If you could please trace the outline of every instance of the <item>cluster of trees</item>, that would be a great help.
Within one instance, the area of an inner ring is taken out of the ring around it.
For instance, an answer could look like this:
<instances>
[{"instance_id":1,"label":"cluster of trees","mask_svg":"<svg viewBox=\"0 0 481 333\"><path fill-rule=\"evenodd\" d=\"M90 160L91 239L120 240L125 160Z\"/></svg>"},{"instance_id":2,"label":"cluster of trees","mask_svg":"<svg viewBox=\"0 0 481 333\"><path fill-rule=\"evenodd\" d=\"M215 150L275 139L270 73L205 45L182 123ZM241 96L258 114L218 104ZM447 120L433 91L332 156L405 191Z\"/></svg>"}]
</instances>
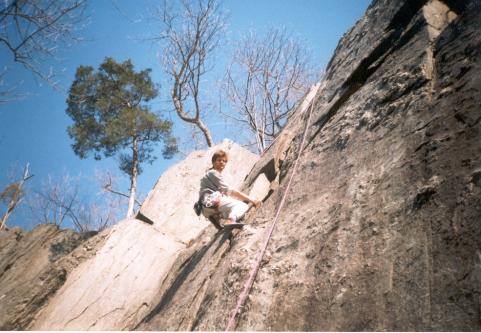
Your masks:
<instances>
[{"instance_id":1,"label":"cluster of trees","mask_svg":"<svg viewBox=\"0 0 481 333\"><path fill-rule=\"evenodd\" d=\"M215 110L208 95L211 88L206 79L215 64L214 57L220 46L226 30L226 17L218 0L165 1L156 10L153 18L161 27L152 39L161 47L161 66L168 80L169 100L179 118L201 134L201 140L209 147L215 143L206 119L209 113L216 112L218 116L223 115L243 126L252 134L245 144L260 153L275 139L296 107L298 101L308 90L316 73L309 61L309 54L302 42L284 29L272 29L261 35L251 32L237 41L224 77L220 78L224 100L229 102L229 112ZM108 57L97 67L79 65L68 93L66 113L74 123L66 129L73 140L72 150L81 158L86 158L92 154L95 159L114 156L118 158L120 170L130 178L129 194L114 191L107 183L103 188L128 198L127 218L134 214L137 188L137 177L142 173L142 165L155 161L154 148L159 142L163 144L162 156L168 159L178 152L179 144L172 132L172 122L164 117L162 112L152 109L152 101L158 96L159 88L150 78L151 69L137 71L130 60L120 62ZM79 39L75 34L84 16L86 0L25 0L21 1L4 1L0 6L0 44L10 52L14 60L52 85L53 72L44 72L42 65L44 58L53 55L59 44ZM38 211L43 212L39 219L61 224L68 217L79 230L91 224L86 208L81 208L76 191L50 188L42 193L37 193ZM10 214L23 196L22 185L17 194L13 189L18 182L13 182L1 193L0 200L17 202L9 210ZM0 89L0 101L12 91ZM56 206L57 210L48 210L48 206ZM27 171L22 184L29 178ZM0 227L4 226L7 216Z\"/></svg>"},{"instance_id":2,"label":"cluster of trees","mask_svg":"<svg viewBox=\"0 0 481 333\"><path fill-rule=\"evenodd\" d=\"M13 180L0 194L0 201L4 203L7 208L0 220L0 230L4 228L10 215L19 204L24 202L24 210L32 223L53 224L60 226L67 224L73 226L78 232L85 232L95 230L100 231L117 221L121 215L125 201L112 189L113 185L112 175L108 173L101 173L96 175L102 191L98 193L94 202L87 202L80 194L80 186L84 177L78 176L72 176L66 172L61 176L48 175L47 179L43 181L40 188L32 189L27 186L27 181L33 177L29 172L29 167L27 163L22 176L17 180Z\"/></svg>"},{"instance_id":3,"label":"cluster of trees","mask_svg":"<svg viewBox=\"0 0 481 333\"><path fill-rule=\"evenodd\" d=\"M306 46L297 38L282 28L272 28L262 35L258 35L252 32L238 40L232 54L230 63L222 80L222 92L230 102L227 117L242 125L252 134L246 145L253 146L258 153L262 153L278 134L295 108L296 104L314 82L317 71L309 62L310 56ZM204 78L213 65L214 56L225 33L226 17L217 0L203 0L193 1L183 0L179 3L165 1L158 9L154 18L160 25L161 29L154 39L158 41L163 51L162 64L164 70L171 80L171 101L180 119L193 125L201 132L207 145L213 146L212 134L204 120L206 113L213 110L206 95L210 87Z\"/></svg>"},{"instance_id":4,"label":"cluster of trees","mask_svg":"<svg viewBox=\"0 0 481 333\"><path fill-rule=\"evenodd\" d=\"M85 232L95 230L103 230L117 221L122 213L124 202L121 197L111 193L109 189L105 187L105 177L112 177L107 174L96 175L102 188L96 196L94 202L88 201L81 197L80 192L80 188L83 177L79 176L72 176L66 172L60 176L48 176L39 189L33 190L27 198L25 204L31 218L38 223L51 223L60 226L67 224L73 226L78 232Z\"/></svg>"}]
</instances>

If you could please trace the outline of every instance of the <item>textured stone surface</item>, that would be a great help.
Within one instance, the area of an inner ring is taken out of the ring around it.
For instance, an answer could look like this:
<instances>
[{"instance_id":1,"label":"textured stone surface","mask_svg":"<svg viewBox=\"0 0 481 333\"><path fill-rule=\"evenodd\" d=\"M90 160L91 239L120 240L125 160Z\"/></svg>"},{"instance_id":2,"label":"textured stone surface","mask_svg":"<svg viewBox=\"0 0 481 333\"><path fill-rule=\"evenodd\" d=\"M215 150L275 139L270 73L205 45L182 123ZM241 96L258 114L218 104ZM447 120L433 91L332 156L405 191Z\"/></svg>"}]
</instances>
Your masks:
<instances>
[{"instance_id":1,"label":"textured stone surface","mask_svg":"<svg viewBox=\"0 0 481 333\"><path fill-rule=\"evenodd\" d=\"M266 175L262 172L256 179L254 183L250 189L248 195L254 198L256 198L262 201L266 198L271 190L271 183L268 179Z\"/></svg>"},{"instance_id":2,"label":"textured stone surface","mask_svg":"<svg viewBox=\"0 0 481 333\"><path fill-rule=\"evenodd\" d=\"M396 330L401 331L479 331L481 327L481 143L481 13L479 1L378 0L371 5L366 14L341 40L319 87L314 105L312 122L308 130L308 143L301 156L300 166L254 285L237 326L237 330L316 331ZM194 245L183 252L160 288L156 306L137 328L144 330L223 330L254 260L268 224L273 218L294 163L307 114L300 110L290 121L278 140L254 167L246 182L247 190L263 172L271 183L272 191L262 208L247 217L248 226L230 235L204 233Z\"/></svg>"},{"instance_id":3,"label":"textured stone surface","mask_svg":"<svg viewBox=\"0 0 481 333\"><path fill-rule=\"evenodd\" d=\"M69 230L60 230L56 225L39 225L30 232L25 232L18 228L0 231L0 330L24 329L26 325L30 322L41 306L45 304L53 293L64 284L67 273L81 261L85 255L76 254L68 261L61 260L90 235L81 235Z\"/></svg>"},{"instance_id":4,"label":"textured stone surface","mask_svg":"<svg viewBox=\"0 0 481 333\"><path fill-rule=\"evenodd\" d=\"M132 322L138 322L137 315L141 315L143 310L149 306L150 295L155 294L155 288L162 279L175 257L176 252L185 247L182 243L177 242L166 234L153 229L150 225L138 220L125 220L113 226L105 243L93 258L78 266L68 277L65 283L44 309L40 312L35 321L29 328L35 330L97 330L128 329Z\"/></svg>"},{"instance_id":5,"label":"textured stone surface","mask_svg":"<svg viewBox=\"0 0 481 333\"><path fill-rule=\"evenodd\" d=\"M271 148L256 162L233 152L226 172L239 176L233 183L264 198L262 208L248 212L244 229L221 232L193 214L192 205L197 196L199 178L210 164L211 152L196 152L164 174L140 210L139 219L125 221L81 243L70 254L78 236L49 228L34 230L35 238L15 229L0 234L0 321L2 329L155 330L224 330L264 238L264 234L273 219L293 168L308 115L312 106L312 120L307 129L307 139L293 183L257 277L238 322L237 330L269 331L480 331L481 327L481 7L479 0L376 0L369 8L365 16L341 39L324 78L307 96ZM237 149L233 143L224 142L225 149Z\"/></svg>"}]
</instances>

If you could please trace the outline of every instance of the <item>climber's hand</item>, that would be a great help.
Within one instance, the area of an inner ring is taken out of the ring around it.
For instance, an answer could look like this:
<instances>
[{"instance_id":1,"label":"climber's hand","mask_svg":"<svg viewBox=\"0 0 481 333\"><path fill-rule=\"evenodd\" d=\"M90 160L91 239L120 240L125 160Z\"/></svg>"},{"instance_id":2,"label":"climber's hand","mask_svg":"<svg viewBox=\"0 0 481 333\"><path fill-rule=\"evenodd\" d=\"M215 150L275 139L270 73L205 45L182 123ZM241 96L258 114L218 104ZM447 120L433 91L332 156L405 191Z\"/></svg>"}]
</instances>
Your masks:
<instances>
[{"instance_id":1,"label":"climber's hand","mask_svg":"<svg viewBox=\"0 0 481 333\"><path fill-rule=\"evenodd\" d=\"M259 200L252 200L252 204L257 208L259 208L261 204L261 201Z\"/></svg>"}]
</instances>

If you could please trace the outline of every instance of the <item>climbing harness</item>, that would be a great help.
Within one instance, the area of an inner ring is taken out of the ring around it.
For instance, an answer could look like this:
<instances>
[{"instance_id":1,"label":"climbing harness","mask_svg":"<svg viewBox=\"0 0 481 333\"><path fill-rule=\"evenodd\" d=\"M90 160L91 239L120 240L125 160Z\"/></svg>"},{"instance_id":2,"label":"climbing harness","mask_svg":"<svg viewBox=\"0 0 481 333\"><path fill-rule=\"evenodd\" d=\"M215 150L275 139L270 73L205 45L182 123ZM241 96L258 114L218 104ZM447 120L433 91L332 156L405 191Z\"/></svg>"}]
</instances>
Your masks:
<instances>
[{"instance_id":1,"label":"climbing harness","mask_svg":"<svg viewBox=\"0 0 481 333\"><path fill-rule=\"evenodd\" d=\"M293 169L280 203L277 209L275 217L270 226L252 269L249 276L239 297L236 306L232 312L225 331L231 331L235 329L236 323L236 318L237 314L240 314L242 308L249 294L262 260L267 248L267 246L279 217L292 182L293 177L296 173L297 168L304 146L311 118L314 101L314 97L311 102L310 108L299 150L298 155L295 161Z\"/></svg>"},{"instance_id":2,"label":"climbing harness","mask_svg":"<svg viewBox=\"0 0 481 333\"><path fill-rule=\"evenodd\" d=\"M218 208L220 202L222 197L222 194L218 191L216 191L212 193L209 193L203 196L202 203L205 207L210 208Z\"/></svg>"}]
</instances>

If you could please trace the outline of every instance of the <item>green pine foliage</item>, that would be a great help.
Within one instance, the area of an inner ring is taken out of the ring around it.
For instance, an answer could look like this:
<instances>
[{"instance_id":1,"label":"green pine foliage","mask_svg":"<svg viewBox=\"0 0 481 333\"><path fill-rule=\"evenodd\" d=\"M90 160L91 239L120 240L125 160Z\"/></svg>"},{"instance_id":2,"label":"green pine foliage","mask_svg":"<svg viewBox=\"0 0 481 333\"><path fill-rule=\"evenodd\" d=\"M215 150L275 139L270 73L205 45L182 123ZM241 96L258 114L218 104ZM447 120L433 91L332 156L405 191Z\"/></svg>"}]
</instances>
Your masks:
<instances>
[{"instance_id":1,"label":"green pine foliage","mask_svg":"<svg viewBox=\"0 0 481 333\"><path fill-rule=\"evenodd\" d=\"M132 178L135 165L138 175L141 170L139 165L145 162L151 163L157 158L153 154L154 145L163 142L163 158L171 158L177 151L177 143L171 132L172 122L164 119L158 114L151 111L148 103L156 97L158 92L150 77L151 70L147 69L136 72L130 59L120 64L111 58L106 58L96 71L92 66L79 66L67 100L68 107L66 112L72 119L74 124L68 127L68 134L74 141L72 146L75 153L81 158L85 158L92 152L95 159L117 155L120 161L119 165L120 169Z\"/></svg>"}]
</instances>

